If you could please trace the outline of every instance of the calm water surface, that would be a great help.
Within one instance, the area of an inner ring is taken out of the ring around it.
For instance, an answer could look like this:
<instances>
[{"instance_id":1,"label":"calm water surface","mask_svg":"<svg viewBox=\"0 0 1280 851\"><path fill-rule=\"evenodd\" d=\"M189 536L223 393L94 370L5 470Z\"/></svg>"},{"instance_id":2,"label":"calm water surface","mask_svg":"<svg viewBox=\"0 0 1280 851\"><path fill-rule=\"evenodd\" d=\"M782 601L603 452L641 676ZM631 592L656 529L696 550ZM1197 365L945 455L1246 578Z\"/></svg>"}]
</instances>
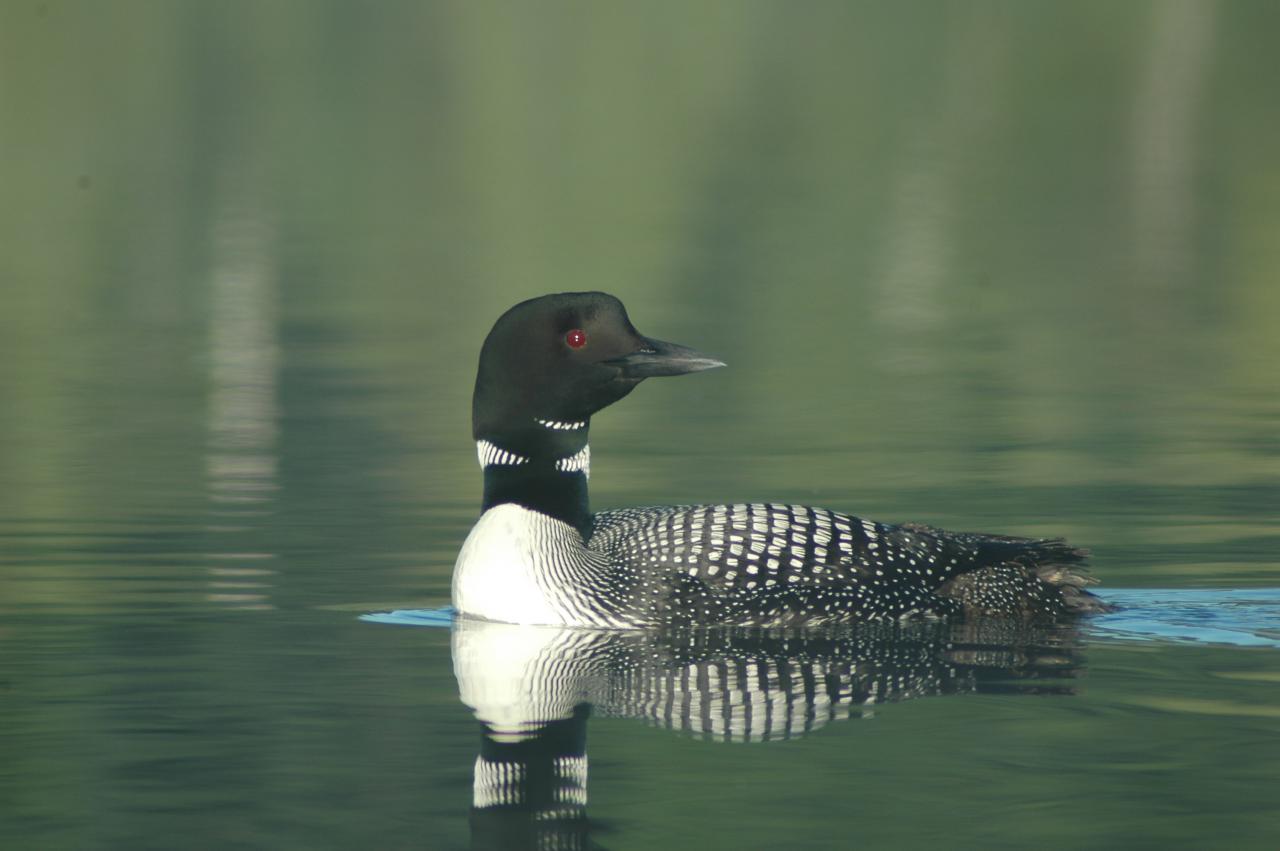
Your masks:
<instances>
[{"instance_id":1,"label":"calm water surface","mask_svg":"<svg viewBox=\"0 0 1280 851\"><path fill-rule=\"evenodd\" d=\"M1113 588L1262 589L1280 587L1280 173L1274 4L1171 2L1144 4L734 4L492 8L482 4L6 3L0 6L0 781L0 848L500 848L519 827L472 810L477 760L532 741L519 758L565 772L562 784L525 787L564 808L545 820L571 838L610 848L1274 848L1280 845L1280 650L1081 635L983 636L652 637L642 645L365 624L363 612L446 605L452 560L477 511L480 486L467 421L474 358L493 318L514 301L546 291L601 288L622 296L640 330L721 355L731 368L644 387L593 423L593 504L778 500L985 532L1064 536L1094 551L1094 572ZM548 658L579 660L508 701L493 684L523 651L535 675ZM532 737L519 718L569 702L552 737ZM486 739L459 687L491 728Z\"/></svg>"}]
</instances>

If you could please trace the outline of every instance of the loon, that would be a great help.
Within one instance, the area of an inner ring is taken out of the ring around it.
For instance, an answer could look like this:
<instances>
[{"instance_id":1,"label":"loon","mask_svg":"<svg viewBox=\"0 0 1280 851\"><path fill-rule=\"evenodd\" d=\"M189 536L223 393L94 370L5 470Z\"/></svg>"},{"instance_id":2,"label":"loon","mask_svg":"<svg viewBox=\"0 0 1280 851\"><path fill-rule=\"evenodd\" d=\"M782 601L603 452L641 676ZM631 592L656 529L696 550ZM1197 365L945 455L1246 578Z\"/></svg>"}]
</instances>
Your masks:
<instances>
[{"instance_id":1,"label":"loon","mask_svg":"<svg viewBox=\"0 0 1280 851\"><path fill-rule=\"evenodd\" d=\"M1080 565L1087 554L1061 540L950 532L918 524L887 525L816 507L778 504L673 505L590 512L588 498L590 417L629 394L645 378L693 373L724 366L723 362L690 348L640 335L618 298L598 291L545 295L516 304L498 319L482 345L473 398L473 433L484 480L482 512L458 554L452 581L453 606L460 614L508 623L625 629L676 625L801 626L889 619L996 617L1048 620L1106 610L1104 602L1084 589L1092 581Z\"/></svg>"}]
</instances>

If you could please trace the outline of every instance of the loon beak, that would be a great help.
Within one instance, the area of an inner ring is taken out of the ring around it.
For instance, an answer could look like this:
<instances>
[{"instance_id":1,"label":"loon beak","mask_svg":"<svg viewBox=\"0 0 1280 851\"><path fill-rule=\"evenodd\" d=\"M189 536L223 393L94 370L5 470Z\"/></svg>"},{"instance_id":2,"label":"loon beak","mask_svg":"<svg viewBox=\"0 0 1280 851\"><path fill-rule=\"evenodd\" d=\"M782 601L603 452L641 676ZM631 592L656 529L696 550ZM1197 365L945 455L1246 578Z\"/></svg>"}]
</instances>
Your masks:
<instances>
[{"instance_id":1,"label":"loon beak","mask_svg":"<svg viewBox=\"0 0 1280 851\"><path fill-rule=\"evenodd\" d=\"M724 362L688 347L649 338L643 338L643 347L629 354L603 362L621 369L623 377L639 379L651 377L681 375L726 366Z\"/></svg>"}]
</instances>

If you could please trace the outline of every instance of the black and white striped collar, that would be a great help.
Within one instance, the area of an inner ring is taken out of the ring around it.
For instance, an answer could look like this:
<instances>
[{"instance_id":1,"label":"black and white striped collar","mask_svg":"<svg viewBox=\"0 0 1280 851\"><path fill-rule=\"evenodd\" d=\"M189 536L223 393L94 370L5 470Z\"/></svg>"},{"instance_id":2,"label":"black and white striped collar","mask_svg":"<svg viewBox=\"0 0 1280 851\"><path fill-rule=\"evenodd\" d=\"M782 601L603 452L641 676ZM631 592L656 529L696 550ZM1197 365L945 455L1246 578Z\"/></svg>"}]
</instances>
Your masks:
<instances>
[{"instance_id":1,"label":"black and white striped collar","mask_svg":"<svg viewBox=\"0 0 1280 851\"><path fill-rule=\"evenodd\" d=\"M529 464L530 458L504 449L485 439L481 439L476 442L478 462L483 469L492 466L519 466ZM585 444L582 449L572 455L555 459L554 468L561 472L582 472L586 477L590 478L590 446Z\"/></svg>"},{"instance_id":2,"label":"black and white striped collar","mask_svg":"<svg viewBox=\"0 0 1280 851\"><path fill-rule=\"evenodd\" d=\"M485 468L492 465L520 465L529 463L529 458L506 450L487 440L481 439L476 442L478 459L481 467Z\"/></svg>"}]
</instances>

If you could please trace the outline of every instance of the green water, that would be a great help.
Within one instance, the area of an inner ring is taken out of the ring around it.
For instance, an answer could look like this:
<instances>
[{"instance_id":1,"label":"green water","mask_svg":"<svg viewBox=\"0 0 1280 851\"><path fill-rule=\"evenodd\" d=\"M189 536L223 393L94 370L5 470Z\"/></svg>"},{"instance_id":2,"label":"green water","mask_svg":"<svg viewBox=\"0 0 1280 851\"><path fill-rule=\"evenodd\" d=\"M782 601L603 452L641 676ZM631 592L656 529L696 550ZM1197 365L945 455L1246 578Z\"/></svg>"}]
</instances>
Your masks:
<instances>
[{"instance_id":1,"label":"green water","mask_svg":"<svg viewBox=\"0 0 1280 851\"><path fill-rule=\"evenodd\" d=\"M593 505L776 499L961 529L1066 537L1093 550L1095 573L1112 587L1280 586L1280 67L1273 58L1280 7L1270 2L674 3L0 2L0 848L466 848L479 730L457 691L448 631L359 623L361 612L446 604L452 560L477 511L480 490L468 419L474 357L493 318L516 300L552 290L603 289L621 296L641 331L720 355L729 369L647 385L593 422ZM1273 848L1280 845L1280 654L1241 648L1091 641L1072 696L982 694L906 700L782 743L708 743L621 717L589 721L591 840L609 848Z\"/></svg>"}]
</instances>

